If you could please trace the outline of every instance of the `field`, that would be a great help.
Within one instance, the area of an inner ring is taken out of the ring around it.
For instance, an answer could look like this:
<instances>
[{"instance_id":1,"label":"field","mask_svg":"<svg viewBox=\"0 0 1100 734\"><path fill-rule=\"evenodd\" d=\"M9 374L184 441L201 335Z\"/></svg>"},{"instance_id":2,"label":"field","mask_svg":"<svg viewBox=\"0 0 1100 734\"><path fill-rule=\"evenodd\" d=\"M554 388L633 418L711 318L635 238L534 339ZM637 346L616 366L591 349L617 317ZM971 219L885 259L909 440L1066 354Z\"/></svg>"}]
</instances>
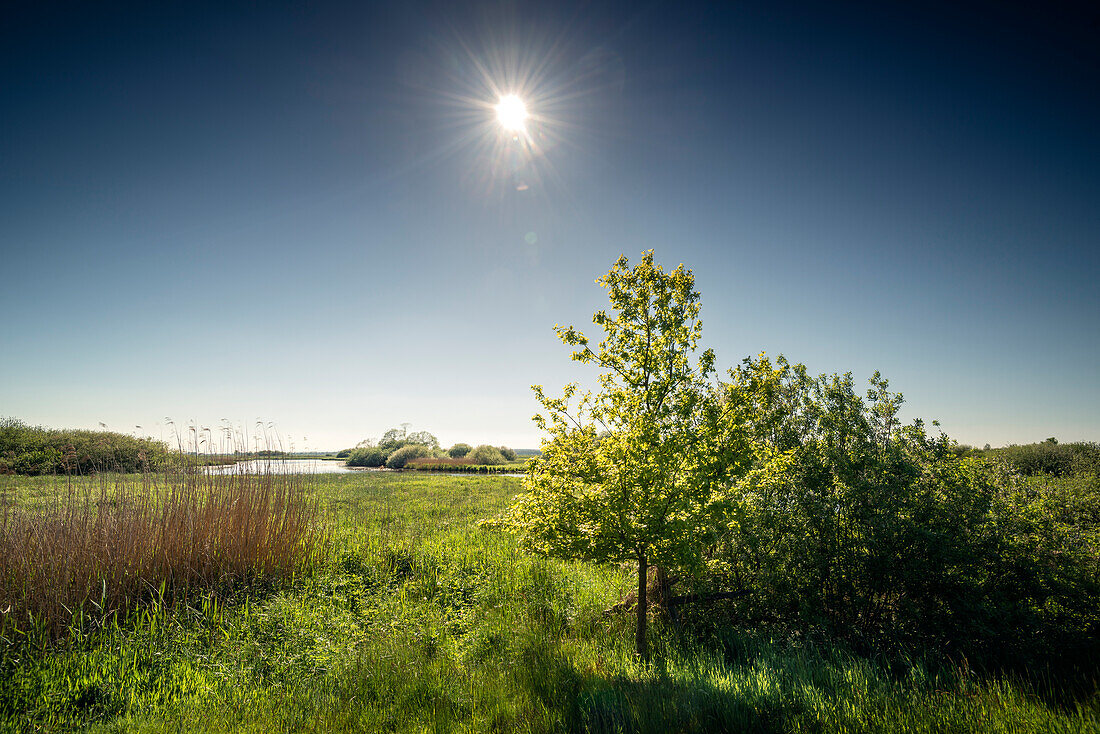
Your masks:
<instances>
[{"instance_id":1,"label":"field","mask_svg":"<svg viewBox=\"0 0 1100 734\"><path fill-rule=\"evenodd\" d=\"M366 472L309 477L306 489L319 504L325 529L318 552L292 577L222 586L216 594L197 589L172 599L154 597L123 616L90 605L85 619L50 644L5 629L0 689L0 727L4 730L89 731L537 731L762 731L840 732L845 731L1095 731L1100 729L1100 696L1058 696L1058 683L1036 684L916 658L907 662L855 656L833 646L759 633L679 628L658 616L653 621L653 662L644 666L634 655L630 614L605 614L634 584L634 569L542 559L525 554L511 536L478 527L477 521L500 513L520 487L519 478L496 476L443 476L409 472ZM64 479L2 477L6 505L44 503L63 488Z\"/></svg>"}]
</instances>

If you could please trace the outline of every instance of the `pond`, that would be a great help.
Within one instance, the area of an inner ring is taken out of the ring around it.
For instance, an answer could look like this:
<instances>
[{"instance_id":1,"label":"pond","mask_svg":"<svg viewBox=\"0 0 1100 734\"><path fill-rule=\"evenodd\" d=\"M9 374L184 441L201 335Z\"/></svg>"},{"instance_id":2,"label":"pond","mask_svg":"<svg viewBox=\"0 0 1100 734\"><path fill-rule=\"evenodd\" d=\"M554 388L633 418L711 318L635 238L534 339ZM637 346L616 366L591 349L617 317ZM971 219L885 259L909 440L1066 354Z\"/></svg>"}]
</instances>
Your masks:
<instances>
[{"instance_id":1,"label":"pond","mask_svg":"<svg viewBox=\"0 0 1100 734\"><path fill-rule=\"evenodd\" d=\"M256 473L306 474L338 474L368 471L393 471L385 469L347 468L342 460L301 459L267 460L255 460L241 461L233 464L205 466L206 472L211 474ZM441 471L439 472L422 472L426 474L438 474L461 477L489 476L485 474L471 473L454 473ZM490 476L500 476L523 477L522 473L510 473L494 473Z\"/></svg>"},{"instance_id":2,"label":"pond","mask_svg":"<svg viewBox=\"0 0 1100 734\"><path fill-rule=\"evenodd\" d=\"M260 460L241 461L234 464L220 465L206 467L207 472L213 474L247 473L323 474L334 473L349 473L356 470L347 468L343 461L311 459Z\"/></svg>"}]
</instances>

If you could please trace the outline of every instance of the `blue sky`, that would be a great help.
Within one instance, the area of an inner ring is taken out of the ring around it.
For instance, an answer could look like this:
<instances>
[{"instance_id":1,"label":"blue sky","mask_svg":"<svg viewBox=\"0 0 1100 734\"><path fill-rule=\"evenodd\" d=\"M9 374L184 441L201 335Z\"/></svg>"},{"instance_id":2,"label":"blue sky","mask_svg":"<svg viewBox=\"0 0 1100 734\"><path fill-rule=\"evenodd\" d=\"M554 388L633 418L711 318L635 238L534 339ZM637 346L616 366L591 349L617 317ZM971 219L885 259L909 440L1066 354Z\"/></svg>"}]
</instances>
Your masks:
<instances>
[{"instance_id":1,"label":"blue sky","mask_svg":"<svg viewBox=\"0 0 1100 734\"><path fill-rule=\"evenodd\" d=\"M937 420L960 442L999 445L1045 439L1100 441L1100 90L1099 14L1085 5L1052 5L1042 13L981 3L972 6L750 3L723 8L687 3L411 3L274 4L17 5L0 31L0 354L0 413L51 426L108 427L159 435L165 422L272 421L300 447L339 449L403 422L453 441L538 446L530 385L585 379L551 331L554 323L586 325L605 297L594 281L619 256L653 248L660 263L694 269L703 304L704 340L726 369L752 353L783 354L817 372L883 373L907 397L906 416ZM491 108L499 91L521 91L531 109L530 140L516 142L496 122Z\"/></svg>"}]
</instances>

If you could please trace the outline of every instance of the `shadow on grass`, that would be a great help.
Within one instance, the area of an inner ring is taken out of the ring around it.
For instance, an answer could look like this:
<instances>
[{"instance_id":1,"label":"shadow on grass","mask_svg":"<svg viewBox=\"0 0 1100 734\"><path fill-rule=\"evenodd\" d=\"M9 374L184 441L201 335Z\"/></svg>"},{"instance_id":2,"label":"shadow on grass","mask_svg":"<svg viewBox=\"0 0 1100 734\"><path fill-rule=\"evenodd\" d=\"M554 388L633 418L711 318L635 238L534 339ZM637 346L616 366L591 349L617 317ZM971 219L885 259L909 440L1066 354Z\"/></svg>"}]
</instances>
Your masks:
<instances>
[{"instance_id":1,"label":"shadow on grass","mask_svg":"<svg viewBox=\"0 0 1100 734\"><path fill-rule=\"evenodd\" d=\"M717 685L715 679L701 673L686 681L670 675L665 657L655 657L650 669L636 678L621 674L609 675L593 669L579 671L561 650L544 641L528 639L517 659L513 677L518 688L549 711L553 730L597 733L628 732L776 732L790 730L788 724L803 713L798 701L782 694L781 687L733 692Z\"/></svg>"}]
</instances>

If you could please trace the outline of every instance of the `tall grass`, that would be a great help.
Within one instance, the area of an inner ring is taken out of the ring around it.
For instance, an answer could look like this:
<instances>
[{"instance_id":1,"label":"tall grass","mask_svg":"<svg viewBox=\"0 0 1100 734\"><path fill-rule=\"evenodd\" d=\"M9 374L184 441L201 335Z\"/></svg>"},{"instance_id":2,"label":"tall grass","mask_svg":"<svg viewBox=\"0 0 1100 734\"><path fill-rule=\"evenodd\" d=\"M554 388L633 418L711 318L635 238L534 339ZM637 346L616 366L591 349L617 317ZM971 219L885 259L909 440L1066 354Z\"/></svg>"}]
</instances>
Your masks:
<instances>
[{"instance_id":1,"label":"tall grass","mask_svg":"<svg viewBox=\"0 0 1100 734\"><path fill-rule=\"evenodd\" d=\"M146 599L176 599L195 589L222 589L240 582L291 575L307 562L320 536L318 506L307 491L307 477L275 473L214 475L192 470L134 477L119 475L69 479L41 500L19 502L4 492L0 517L0 621L5 637L31 634L40 641L54 640L75 622L89 615L102 620L126 613Z\"/></svg>"}]
</instances>

